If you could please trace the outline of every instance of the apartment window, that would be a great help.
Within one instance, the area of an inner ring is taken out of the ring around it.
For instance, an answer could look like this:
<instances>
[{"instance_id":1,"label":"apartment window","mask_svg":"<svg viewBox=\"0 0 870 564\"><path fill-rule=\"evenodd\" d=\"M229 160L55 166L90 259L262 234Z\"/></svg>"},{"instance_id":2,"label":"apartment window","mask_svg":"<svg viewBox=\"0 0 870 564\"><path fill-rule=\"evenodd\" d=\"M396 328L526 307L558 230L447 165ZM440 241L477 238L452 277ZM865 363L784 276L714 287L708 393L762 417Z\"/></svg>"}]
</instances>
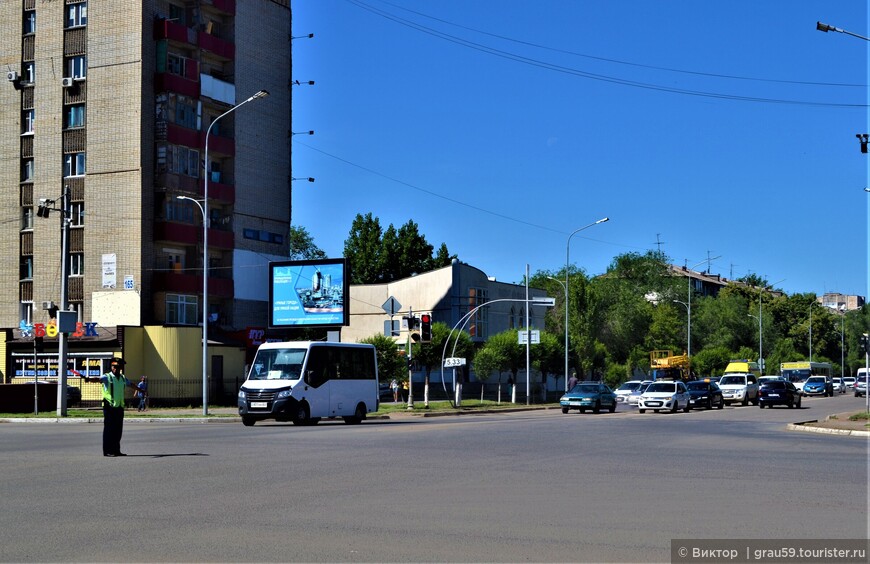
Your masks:
<instances>
[{"instance_id":1,"label":"apartment window","mask_svg":"<svg viewBox=\"0 0 870 564\"><path fill-rule=\"evenodd\" d=\"M472 337L485 338L488 336L488 308L480 308L473 316L471 323L469 327L469 332ZM488 293L486 289L473 287L468 289L468 305L469 311L487 302Z\"/></svg>"},{"instance_id":2,"label":"apartment window","mask_svg":"<svg viewBox=\"0 0 870 564\"><path fill-rule=\"evenodd\" d=\"M199 178L199 151L181 146L172 146L172 162L170 168L172 172L196 178Z\"/></svg>"},{"instance_id":3,"label":"apartment window","mask_svg":"<svg viewBox=\"0 0 870 564\"><path fill-rule=\"evenodd\" d=\"M28 324L32 323L33 317L33 302L21 302L20 305L19 315L20 319L24 324Z\"/></svg>"},{"instance_id":4,"label":"apartment window","mask_svg":"<svg viewBox=\"0 0 870 564\"><path fill-rule=\"evenodd\" d=\"M86 155L85 153L74 153L65 155L64 166L64 177L82 176L85 175Z\"/></svg>"},{"instance_id":5,"label":"apartment window","mask_svg":"<svg viewBox=\"0 0 870 564\"><path fill-rule=\"evenodd\" d=\"M85 79L87 72L87 56L75 56L67 59L67 76L76 79Z\"/></svg>"},{"instance_id":6,"label":"apartment window","mask_svg":"<svg viewBox=\"0 0 870 564\"><path fill-rule=\"evenodd\" d=\"M85 115L86 117L85 108L86 110L85 104L76 104L68 107L64 115L65 119L64 129L80 128L85 126Z\"/></svg>"},{"instance_id":7,"label":"apartment window","mask_svg":"<svg viewBox=\"0 0 870 564\"><path fill-rule=\"evenodd\" d=\"M81 276L85 273L83 271L84 267L84 257L83 253L70 253L69 274L71 276Z\"/></svg>"},{"instance_id":8,"label":"apartment window","mask_svg":"<svg viewBox=\"0 0 870 564\"><path fill-rule=\"evenodd\" d=\"M31 84L35 82L35 62L27 62L23 64L23 81Z\"/></svg>"},{"instance_id":9,"label":"apartment window","mask_svg":"<svg viewBox=\"0 0 870 564\"><path fill-rule=\"evenodd\" d=\"M84 1L67 4L66 14L65 27L68 28L88 25L87 24L87 2Z\"/></svg>"},{"instance_id":10,"label":"apartment window","mask_svg":"<svg viewBox=\"0 0 870 564\"><path fill-rule=\"evenodd\" d=\"M35 10L24 10L23 34L32 34L36 32L36 14Z\"/></svg>"},{"instance_id":11,"label":"apartment window","mask_svg":"<svg viewBox=\"0 0 870 564\"><path fill-rule=\"evenodd\" d=\"M185 256L182 250L164 248L163 250L166 254L166 263L167 267L171 272L180 273L184 270L184 260Z\"/></svg>"},{"instance_id":12,"label":"apartment window","mask_svg":"<svg viewBox=\"0 0 870 564\"><path fill-rule=\"evenodd\" d=\"M34 161L32 158L22 159L21 174L21 182L33 182L34 165Z\"/></svg>"},{"instance_id":13,"label":"apartment window","mask_svg":"<svg viewBox=\"0 0 870 564\"><path fill-rule=\"evenodd\" d=\"M71 212L70 223L71 227L83 227L85 218L84 203L82 202L75 202L70 205L70 214Z\"/></svg>"},{"instance_id":14,"label":"apartment window","mask_svg":"<svg viewBox=\"0 0 870 564\"><path fill-rule=\"evenodd\" d=\"M197 129L197 115L196 108L192 105L178 101L176 104L176 108L175 123L191 129Z\"/></svg>"},{"instance_id":15,"label":"apartment window","mask_svg":"<svg viewBox=\"0 0 870 564\"><path fill-rule=\"evenodd\" d=\"M194 213L193 204L186 200L179 200L176 199L166 202L165 210L166 220L194 224Z\"/></svg>"},{"instance_id":16,"label":"apartment window","mask_svg":"<svg viewBox=\"0 0 870 564\"><path fill-rule=\"evenodd\" d=\"M20 268L20 274L19 276L20 280L32 280L33 276L33 258L29 256L27 257L21 257Z\"/></svg>"},{"instance_id":17,"label":"apartment window","mask_svg":"<svg viewBox=\"0 0 870 564\"><path fill-rule=\"evenodd\" d=\"M22 111L22 135L34 133L35 119L35 111L36 110L32 109Z\"/></svg>"},{"instance_id":18,"label":"apartment window","mask_svg":"<svg viewBox=\"0 0 870 564\"><path fill-rule=\"evenodd\" d=\"M33 230L33 218L34 216L33 207L24 207L22 208L21 226L21 230Z\"/></svg>"},{"instance_id":19,"label":"apartment window","mask_svg":"<svg viewBox=\"0 0 870 564\"><path fill-rule=\"evenodd\" d=\"M198 316L198 300L196 296L192 296L172 294L167 294L166 299L166 315L165 324L192 325L196 325Z\"/></svg>"},{"instance_id":20,"label":"apartment window","mask_svg":"<svg viewBox=\"0 0 870 564\"><path fill-rule=\"evenodd\" d=\"M183 6L179 6L174 4L169 4L169 19L172 20L181 25L186 25L186 10Z\"/></svg>"},{"instance_id":21,"label":"apartment window","mask_svg":"<svg viewBox=\"0 0 870 564\"><path fill-rule=\"evenodd\" d=\"M167 53L167 63L166 68L167 72L185 77L185 69L187 60L185 57L171 53Z\"/></svg>"}]
</instances>

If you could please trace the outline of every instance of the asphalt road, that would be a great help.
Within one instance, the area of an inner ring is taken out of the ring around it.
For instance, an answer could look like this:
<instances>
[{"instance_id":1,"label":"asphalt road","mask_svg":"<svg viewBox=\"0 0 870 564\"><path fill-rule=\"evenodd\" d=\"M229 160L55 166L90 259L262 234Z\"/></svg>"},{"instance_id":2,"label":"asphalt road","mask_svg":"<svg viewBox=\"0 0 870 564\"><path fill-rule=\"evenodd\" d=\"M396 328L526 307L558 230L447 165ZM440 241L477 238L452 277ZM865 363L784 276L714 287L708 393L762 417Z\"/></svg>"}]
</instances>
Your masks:
<instances>
[{"instance_id":1,"label":"asphalt road","mask_svg":"<svg viewBox=\"0 0 870 564\"><path fill-rule=\"evenodd\" d=\"M19 423L0 425L2 504L0 512L0 561L311 561L324 562L454 561L669 562L671 538L868 538L868 443L867 439L786 431L786 423L862 408L864 399L847 396L805 399L801 410L740 407L672 414L640 414L622 407L614 414L562 414L557 410L494 415L369 421L357 426L325 421L313 428L270 423L247 428L240 424L128 423L123 438L124 459L101 457L101 424Z\"/></svg>"}]
</instances>

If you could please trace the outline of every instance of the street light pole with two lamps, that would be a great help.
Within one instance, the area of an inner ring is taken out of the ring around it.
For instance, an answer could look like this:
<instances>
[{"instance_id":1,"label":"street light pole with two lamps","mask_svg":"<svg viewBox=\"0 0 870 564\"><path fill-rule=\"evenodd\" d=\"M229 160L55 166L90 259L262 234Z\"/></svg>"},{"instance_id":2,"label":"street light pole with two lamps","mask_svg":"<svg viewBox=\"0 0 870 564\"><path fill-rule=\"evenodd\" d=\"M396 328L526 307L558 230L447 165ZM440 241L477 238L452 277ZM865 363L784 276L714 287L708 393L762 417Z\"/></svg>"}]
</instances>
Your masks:
<instances>
[{"instance_id":1,"label":"street light pole with two lamps","mask_svg":"<svg viewBox=\"0 0 870 564\"><path fill-rule=\"evenodd\" d=\"M202 372L203 416L208 415L208 382L207 378L208 318L208 223L208 195L210 175L209 150L209 136L214 125L221 119L247 103L257 99L266 97L270 94L265 90L261 90L213 119L206 130L204 154L204 166L205 172L204 181L203 198L201 202L192 198L177 195L177 199L187 199L196 203L202 213L203 219L203 298L202 321Z\"/></svg>"},{"instance_id":2,"label":"street light pole with two lamps","mask_svg":"<svg viewBox=\"0 0 870 564\"><path fill-rule=\"evenodd\" d=\"M569 321L569 295L568 290L569 284L570 262L570 242L572 237L578 233L595 225L609 221L609 217L605 217L590 224L575 230L568 236L566 245L565 302L565 333L564 337L565 341L565 391L568 392L568 376L569 354L569 333L568 329Z\"/></svg>"}]
</instances>

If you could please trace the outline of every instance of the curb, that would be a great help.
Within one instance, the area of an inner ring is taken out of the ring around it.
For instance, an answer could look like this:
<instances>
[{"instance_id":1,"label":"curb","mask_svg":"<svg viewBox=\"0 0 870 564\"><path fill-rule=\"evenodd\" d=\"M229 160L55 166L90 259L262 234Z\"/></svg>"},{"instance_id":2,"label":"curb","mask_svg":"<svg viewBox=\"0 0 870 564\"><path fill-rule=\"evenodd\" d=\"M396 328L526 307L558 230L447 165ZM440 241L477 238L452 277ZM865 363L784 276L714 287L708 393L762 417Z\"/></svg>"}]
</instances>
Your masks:
<instances>
[{"instance_id":1,"label":"curb","mask_svg":"<svg viewBox=\"0 0 870 564\"><path fill-rule=\"evenodd\" d=\"M225 423L237 423L241 422L241 417L217 417L213 418L191 417L177 418L179 417L152 417L148 418L124 418L124 424L148 424L171 423L193 423L202 424ZM70 424L84 424L103 423L103 418L62 418L54 417L52 418L0 418L0 423L47 423Z\"/></svg>"},{"instance_id":2,"label":"curb","mask_svg":"<svg viewBox=\"0 0 870 564\"><path fill-rule=\"evenodd\" d=\"M791 431L797 431L815 433L834 435L847 436L864 437L862 438L870 437L870 431L866 431L842 429L836 429L817 427L809 427L805 425L808 423L818 423L816 419L807 421L789 424L787 425L787 429Z\"/></svg>"}]
</instances>

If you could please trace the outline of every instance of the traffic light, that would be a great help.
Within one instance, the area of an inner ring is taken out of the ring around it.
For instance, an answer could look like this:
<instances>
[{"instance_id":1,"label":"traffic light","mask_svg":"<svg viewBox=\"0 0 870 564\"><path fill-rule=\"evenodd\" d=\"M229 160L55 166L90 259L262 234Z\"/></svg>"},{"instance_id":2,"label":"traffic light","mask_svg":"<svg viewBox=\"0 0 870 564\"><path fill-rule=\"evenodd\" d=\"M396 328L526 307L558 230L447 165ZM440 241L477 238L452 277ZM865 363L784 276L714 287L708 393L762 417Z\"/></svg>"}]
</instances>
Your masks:
<instances>
[{"instance_id":1,"label":"traffic light","mask_svg":"<svg viewBox=\"0 0 870 564\"><path fill-rule=\"evenodd\" d=\"M859 341L858 343L859 347L859 351L861 355L866 355L870 349L870 337L866 332L859 337Z\"/></svg>"},{"instance_id":2,"label":"traffic light","mask_svg":"<svg viewBox=\"0 0 870 564\"><path fill-rule=\"evenodd\" d=\"M421 342L427 343L431 342L432 338L431 319L431 315L427 314L422 314L420 317L420 332Z\"/></svg>"},{"instance_id":3,"label":"traffic light","mask_svg":"<svg viewBox=\"0 0 870 564\"><path fill-rule=\"evenodd\" d=\"M42 198L39 201L37 212L37 216L41 217L48 218L50 213L50 203L48 199Z\"/></svg>"}]
</instances>

